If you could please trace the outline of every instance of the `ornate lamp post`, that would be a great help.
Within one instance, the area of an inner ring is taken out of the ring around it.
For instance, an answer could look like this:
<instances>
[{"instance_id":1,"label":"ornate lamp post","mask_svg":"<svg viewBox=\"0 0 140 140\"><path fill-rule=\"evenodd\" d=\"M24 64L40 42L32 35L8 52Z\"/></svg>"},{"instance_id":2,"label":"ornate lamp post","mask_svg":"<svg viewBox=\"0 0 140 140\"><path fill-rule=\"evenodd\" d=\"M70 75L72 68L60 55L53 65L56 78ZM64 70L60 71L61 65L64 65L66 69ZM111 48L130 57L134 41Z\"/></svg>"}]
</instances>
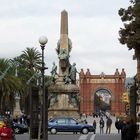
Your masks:
<instances>
[{"instance_id":1,"label":"ornate lamp post","mask_svg":"<svg viewBox=\"0 0 140 140\"><path fill-rule=\"evenodd\" d=\"M42 100L43 104L42 108L43 110L42 109L43 119L43 123L42 121L43 127L43 140L48 140L48 130L47 132L48 128L48 106L46 106L46 99L48 96L47 94L45 97L45 87L44 78L44 74L46 67L45 69L44 56L44 52L45 46L48 41L47 37L43 36L42 35L39 39L40 47L41 45L42 55L42 66L41 70L42 78L42 95L43 99L42 97L43 102ZM47 103L48 101L47 99Z\"/></svg>"}]
</instances>

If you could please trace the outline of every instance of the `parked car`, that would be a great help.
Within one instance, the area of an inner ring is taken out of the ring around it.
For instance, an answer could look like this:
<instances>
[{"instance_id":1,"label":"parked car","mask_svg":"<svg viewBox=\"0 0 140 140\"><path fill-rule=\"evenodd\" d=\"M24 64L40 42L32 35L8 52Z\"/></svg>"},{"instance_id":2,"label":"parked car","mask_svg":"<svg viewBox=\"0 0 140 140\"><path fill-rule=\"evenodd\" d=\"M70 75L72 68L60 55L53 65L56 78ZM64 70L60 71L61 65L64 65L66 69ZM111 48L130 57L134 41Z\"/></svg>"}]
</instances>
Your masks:
<instances>
[{"instance_id":1,"label":"parked car","mask_svg":"<svg viewBox=\"0 0 140 140\"><path fill-rule=\"evenodd\" d=\"M56 134L58 132L72 132L76 133L79 132L83 134L88 134L88 132L94 132L95 134L95 128L91 125L83 123L78 122L76 119L69 117L56 117L58 118L54 118L49 121L48 122L48 131L52 133L50 134Z\"/></svg>"},{"instance_id":2,"label":"parked car","mask_svg":"<svg viewBox=\"0 0 140 140\"><path fill-rule=\"evenodd\" d=\"M14 122L13 123L13 127L15 134L22 134L28 132L29 130L28 126L25 124L21 124Z\"/></svg>"}]
</instances>

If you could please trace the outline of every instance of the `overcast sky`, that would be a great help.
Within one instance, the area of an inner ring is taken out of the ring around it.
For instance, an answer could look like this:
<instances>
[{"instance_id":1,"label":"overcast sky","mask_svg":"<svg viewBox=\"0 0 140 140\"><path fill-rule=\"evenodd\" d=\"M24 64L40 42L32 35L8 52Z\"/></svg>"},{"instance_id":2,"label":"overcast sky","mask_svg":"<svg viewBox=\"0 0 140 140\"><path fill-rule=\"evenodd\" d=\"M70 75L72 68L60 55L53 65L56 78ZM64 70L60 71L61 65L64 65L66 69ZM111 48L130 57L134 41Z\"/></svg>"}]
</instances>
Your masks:
<instances>
[{"instance_id":1,"label":"overcast sky","mask_svg":"<svg viewBox=\"0 0 140 140\"><path fill-rule=\"evenodd\" d=\"M88 67L90 70L91 74L100 74L102 71L106 74L114 74L117 67L121 73L122 68L124 68L128 77L136 75L136 60L132 59L134 52L133 50L129 51L125 45L121 45L118 40L119 37L118 32L123 25L118 14L118 10L121 8L125 8L130 5L129 0L11 0L2 0L0 6L0 58L11 58L15 57L19 55L28 47L36 47L41 53L41 50L38 42L38 38L43 35L47 36L48 40L47 45L45 49L45 62L49 69L47 70L49 74L54 60L58 65L58 58L55 49L57 46L57 42L60 37L60 23L61 11L65 9L68 12L69 36L72 42L72 50L70 54L70 63L75 62L79 72L82 67L85 72Z\"/></svg>"}]
</instances>

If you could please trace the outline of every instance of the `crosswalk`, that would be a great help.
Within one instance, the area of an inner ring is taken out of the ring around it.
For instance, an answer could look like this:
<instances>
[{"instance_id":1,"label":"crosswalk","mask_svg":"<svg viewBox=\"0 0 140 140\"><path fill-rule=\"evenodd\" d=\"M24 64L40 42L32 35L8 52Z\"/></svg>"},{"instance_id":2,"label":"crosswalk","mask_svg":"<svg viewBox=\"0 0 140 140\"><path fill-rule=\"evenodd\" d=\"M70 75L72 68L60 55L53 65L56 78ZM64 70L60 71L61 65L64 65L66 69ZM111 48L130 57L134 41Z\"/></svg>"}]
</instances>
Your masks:
<instances>
[{"instance_id":1,"label":"crosswalk","mask_svg":"<svg viewBox=\"0 0 140 140\"><path fill-rule=\"evenodd\" d=\"M92 125L94 119L95 121L96 119L97 125L96 130L96 134L90 133L86 135L81 135L78 140L95 140L96 135L100 134L100 130L99 123L100 118L93 118L92 116L88 116L90 117L84 118L82 119L86 119L88 123L88 124ZM111 134L117 134L118 133L116 128L115 127L115 123L116 117L111 116L113 122L111 128ZM104 131L105 133L106 130L106 126L105 124ZM104 120L106 123L106 119L104 116ZM104 134L106 133L102 134L102 135L106 135Z\"/></svg>"},{"instance_id":2,"label":"crosswalk","mask_svg":"<svg viewBox=\"0 0 140 140\"><path fill-rule=\"evenodd\" d=\"M90 140L94 140L96 134L93 134L90 139Z\"/></svg>"},{"instance_id":3,"label":"crosswalk","mask_svg":"<svg viewBox=\"0 0 140 140\"><path fill-rule=\"evenodd\" d=\"M88 136L89 135L81 135L79 138L79 140L86 140Z\"/></svg>"},{"instance_id":4,"label":"crosswalk","mask_svg":"<svg viewBox=\"0 0 140 140\"><path fill-rule=\"evenodd\" d=\"M81 135L79 138L79 140L87 140L87 138L89 135L88 134L86 135ZM90 139L90 140L94 140L96 135L97 134L94 134L90 135Z\"/></svg>"}]
</instances>

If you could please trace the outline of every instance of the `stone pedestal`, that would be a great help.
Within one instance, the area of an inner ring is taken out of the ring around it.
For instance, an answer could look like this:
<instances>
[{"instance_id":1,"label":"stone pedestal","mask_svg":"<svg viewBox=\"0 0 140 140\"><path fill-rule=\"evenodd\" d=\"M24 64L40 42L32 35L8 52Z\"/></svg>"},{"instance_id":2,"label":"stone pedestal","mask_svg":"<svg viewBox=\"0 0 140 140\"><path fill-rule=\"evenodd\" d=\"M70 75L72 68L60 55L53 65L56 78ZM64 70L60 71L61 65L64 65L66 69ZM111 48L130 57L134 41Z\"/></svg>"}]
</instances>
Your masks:
<instances>
[{"instance_id":1,"label":"stone pedestal","mask_svg":"<svg viewBox=\"0 0 140 140\"><path fill-rule=\"evenodd\" d=\"M78 105L77 98L79 91L79 87L76 85L71 84L65 85L66 84L62 85L54 85L50 87L49 88L49 96L51 96L50 100L49 101L49 105L50 105L48 109L49 112L48 113L49 118L60 116L70 116L75 118L79 118L80 117L79 114L79 109Z\"/></svg>"}]
</instances>

